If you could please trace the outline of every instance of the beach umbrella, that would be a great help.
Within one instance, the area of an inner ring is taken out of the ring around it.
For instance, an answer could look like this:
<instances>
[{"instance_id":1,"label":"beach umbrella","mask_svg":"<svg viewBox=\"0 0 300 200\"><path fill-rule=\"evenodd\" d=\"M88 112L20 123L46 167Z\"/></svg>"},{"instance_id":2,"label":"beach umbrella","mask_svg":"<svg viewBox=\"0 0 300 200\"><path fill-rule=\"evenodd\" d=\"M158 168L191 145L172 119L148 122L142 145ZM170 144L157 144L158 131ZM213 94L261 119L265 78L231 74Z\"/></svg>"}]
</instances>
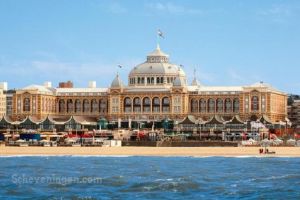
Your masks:
<instances>
[{"instance_id":1,"label":"beach umbrella","mask_svg":"<svg viewBox=\"0 0 300 200\"><path fill-rule=\"evenodd\" d=\"M280 145L284 142L280 139L276 138L277 139L273 140L273 145Z\"/></svg>"},{"instance_id":2,"label":"beach umbrella","mask_svg":"<svg viewBox=\"0 0 300 200\"><path fill-rule=\"evenodd\" d=\"M251 138L248 140L249 142L250 143L253 145L257 144L257 141Z\"/></svg>"},{"instance_id":3,"label":"beach umbrella","mask_svg":"<svg viewBox=\"0 0 300 200\"><path fill-rule=\"evenodd\" d=\"M261 146L265 147L270 146L270 145L272 142L266 138L262 140L261 139L260 145L261 143Z\"/></svg>"},{"instance_id":4,"label":"beach umbrella","mask_svg":"<svg viewBox=\"0 0 300 200\"><path fill-rule=\"evenodd\" d=\"M24 140L20 139L15 142L17 143L21 143L26 141Z\"/></svg>"},{"instance_id":5,"label":"beach umbrella","mask_svg":"<svg viewBox=\"0 0 300 200\"><path fill-rule=\"evenodd\" d=\"M292 139L288 139L290 140L287 140L287 145L294 146L296 145L296 140Z\"/></svg>"}]
</instances>

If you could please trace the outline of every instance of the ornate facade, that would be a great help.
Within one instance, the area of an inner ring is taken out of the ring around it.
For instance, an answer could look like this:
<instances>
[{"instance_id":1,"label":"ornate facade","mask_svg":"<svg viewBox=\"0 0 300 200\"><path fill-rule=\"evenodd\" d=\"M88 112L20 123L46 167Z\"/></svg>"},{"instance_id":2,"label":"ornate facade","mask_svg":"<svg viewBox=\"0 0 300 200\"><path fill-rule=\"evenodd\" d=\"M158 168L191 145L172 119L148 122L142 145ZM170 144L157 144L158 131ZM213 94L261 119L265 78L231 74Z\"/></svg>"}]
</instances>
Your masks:
<instances>
[{"instance_id":1,"label":"ornate facade","mask_svg":"<svg viewBox=\"0 0 300 200\"><path fill-rule=\"evenodd\" d=\"M6 95L4 93L3 89L0 88L0 117L5 115L6 113Z\"/></svg>"},{"instance_id":2,"label":"ornate facade","mask_svg":"<svg viewBox=\"0 0 300 200\"><path fill-rule=\"evenodd\" d=\"M32 85L16 91L16 93L13 98L13 118L21 120L28 116L34 116L40 119L46 118L48 115L63 116L84 116L103 117L111 121L145 121L149 122L153 121L157 121L168 118L178 121L184 119L188 115L192 115L196 118L208 119L216 115L229 119L238 114L242 120L254 120L262 116L266 116L273 122L286 120L287 114L287 95L262 82L247 86L222 87L208 86L200 84L195 77L191 85L187 85L186 75L181 66L176 65L169 62L169 56L162 52L158 46L153 52L148 55L145 62L134 67L131 71L128 77L128 85L124 85L118 74L112 82L110 88L98 88L94 87L84 88L55 88L37 85Z\"/></svg>"}]
</instances>

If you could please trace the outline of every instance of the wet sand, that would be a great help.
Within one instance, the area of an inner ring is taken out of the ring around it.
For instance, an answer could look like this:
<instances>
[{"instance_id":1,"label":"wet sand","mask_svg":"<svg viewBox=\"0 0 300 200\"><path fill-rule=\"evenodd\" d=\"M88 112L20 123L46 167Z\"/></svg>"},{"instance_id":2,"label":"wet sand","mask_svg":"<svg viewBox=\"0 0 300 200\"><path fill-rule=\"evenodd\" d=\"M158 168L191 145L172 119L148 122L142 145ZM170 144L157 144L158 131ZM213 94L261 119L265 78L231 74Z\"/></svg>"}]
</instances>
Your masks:
<instances>
[{"instance_id":1,"label":"wet sand","mask_svg":"<svg viewBox=\"0 0 300 200\"><path fill-rule=\"evenodd\" d=\"M111 156L222 156L226 157L245 156L269 156L296 157L300 157L300 147L268 147L269 151L275 151L277 154L267 155L263 155L259 154L259 147L18 147L0 146L0 156L36 155L49 155L53 156L58 155L88 155Z\"/></svg>"}]
</instances>

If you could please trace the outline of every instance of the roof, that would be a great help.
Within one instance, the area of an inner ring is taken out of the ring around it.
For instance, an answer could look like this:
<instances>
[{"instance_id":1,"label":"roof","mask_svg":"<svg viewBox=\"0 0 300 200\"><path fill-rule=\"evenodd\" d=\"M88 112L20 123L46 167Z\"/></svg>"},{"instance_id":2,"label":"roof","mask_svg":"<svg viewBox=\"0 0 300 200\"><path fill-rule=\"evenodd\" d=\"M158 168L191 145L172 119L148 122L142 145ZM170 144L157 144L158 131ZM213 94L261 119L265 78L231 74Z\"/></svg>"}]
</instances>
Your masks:
<instances>
[{"instance_id":1,"label":"roof","mask_svg":"<svg viewBox=\"0 0 300 200\"><path fill-rule=\"evenodd\" d=\"M71 120L71 116L62 116L48 115L48 117L50 121L55 123L56 124L60 124L62 125Z\"/></svg>"},{"instance_id":2,"label":"roof","mask_svg":"<svg viewBox=\"0 0 300 200\"><path fill-rule=\"evenodd\" d=\"M179 65L173 64L169 62L168 55L161 51L159 46L157 46L157 47L154 51L149 54L148 54L146 62L140 64L134 67L131 71L129 75L129 76L140 75L147 75L151 74L164 75L177 76L175 75L185 76L185 73Z\"/></svg>"},{"instance_id":3,"label":"roof","mask_svg":"<svg viewBox=\"0 0 300 200\"><path fill-rule=\"evenodd\" d=\"M222 119L223 118L217 115L214 115L210 120L205 123L206 124L223 124L226 122Z\"/></svg>"},{"instance_id":4,"label":"roof","mask_svg":"<svg viewBox=\"0 0 300 200\"><path fill-rule=\"evenodd\" d=\"M183 77L181 77L177 76L173 82L173 86L177 87L181 87L186 86L186 83Z\"/></svg>"},{"instance_id":5,"label":"roof","mask_svg":"<svg viewBox=\"0 0 300 200\"><path fill-rule=\"evenodd\" d=\"M99 119L98 118L98 117L82 116L72 116L76 122L81 124L84 125L96 125Z\"/></svg>"},{"instance_id":6,"label":"roof","mask_svg":"<svg viewBox=\"0 0 300 200\"><path fill-rule=\"evenodd\" d=\"M37 118L32 116L28 116L22 121L18 122L18 124L28 123L26 122L32 123L37 125L42 121L37 119L39 118Z\"/></svg>"},{"instance_id":7,"label":"roof","mask_svg":"<svg viewBox=\"0 0 300 200\"><path fill-rule=\"evenodd\" d=\"M112 88L118 88L123 86L123 84L119 76L119 75L118 73L112 82L111 85Z\"/></svg>"},{"instance_id":8,"label":"roof","mask_svg":"<svg viewBox=\"0 0 300 200\"><path fill-rule=\"evenodd\" d=\"M165 74L174 76L178 74L181 76L185 76L185 72L183 71L181 67L175 64L167 63L155 63L145 62L143 63L138 65L134 67L131 71L129 75L132 76L137 74L142 75L152 74L167 75Z\"/></svg>"},{"instance_id":9,"label":"roof","mask_svg":"<svg viewBox=\"0 0 300 200\"><path fill-rule=\"evenodd\" d=\"M162 51L161 50L159 45L157 45L157 48L155 50L148 54L148 56L163 56L168 57L168 55Z\"/></svg>"},{"instance_id":10,"label":"roof","mask_svg":"<svg viewBox=\"0 0 300 200\"><path fill-rule=\"evenodd\" d=\"M126 92L169 92L170 90L170 89L166 87L161 87L161 86L159 87L130 87L126 88Z\"/></svg>"},{"instance_id":11,"label":"roof","mask_svg":"<svg viewBox=\"0 0 300 200\"><path fill-rule=\"evenodd\" d=\"M0 122L5 122L10 124L13 123L13 120L9 117L6 115L5 115L1 118Z\"/></svg>"},{"instance_id":12,"label":"roof","mask_svg":"<svg viewBox=\"0 0 300 200\"><path fill-rule=\"evenodd\" d=\"M244 124L244 121L242 120L241 119L238 115L235 115L230 121L225 124Z\"/></svg>"},{"instance_id":13,"label":"roof","mask_svg":"<svg viewBox=\"0 0 300 200\"><path fill-rule=\"evenodd\" d=\"M263 114L259 120L261 123L266 124L273 124L271 120L270 120L268 116L264 115Z\"/></svg>"},{"instance_id":14,"label":"roof","mask_svg":"<svg viewBox=\"0 0 300 200\"><path fill-rule=\"evenodd\" d=\"M189 115L186 117L180 122L177 124L196 124L197 121L193 115Z\"/></svg>"},{"instance_id":15,"label":"roof","mask_svg":"<svg viewBox=\"0 0 300 200\"><path fill-rule=\"evenodd\" d=\"M282 92L275 88L271 85L267 83L265 83L261 81L262 82L257 82L251 85L247 86L245 86L245 88L252 89L252 88L255 89L263 89L268 91L277 92L275 93L286 94Z\"/></svg>"},{"instance_id":16,"label":"roof","mask_svg":"<svg viewBox=\"0 0 300 200\"><path fill-rule=\"evenodd\" d=\"M40 85L36 85L32 84L34 85L30 85L21 89L22 90L26 90L24 91L29 90L38 91L39 93L48 94L54 94L52 93L56 90L54 88L50 88Z\"/></svg>"},{"instance_id":17,"label":"roof","mask_svg":"<svg viewBox=\"0 0 300 200\"><path fill-rule=\"evenodd\" d=\"M202 87L194 86L188 86L188 91L195 92L193 91L204 92L239 92L243 91L243 87L241 86L200 86Z\"/></svg>"},{"instance_id":18,"label":"roof","mask_svg":"<svg viewBox=\"0 0 300 200\"><path fill-rule=\"evenodd\" d=\"M56 92L57 94L66 93L103 93L107 92L108 89L106 88L56 88Z\"/></svg>"}]
</instances>

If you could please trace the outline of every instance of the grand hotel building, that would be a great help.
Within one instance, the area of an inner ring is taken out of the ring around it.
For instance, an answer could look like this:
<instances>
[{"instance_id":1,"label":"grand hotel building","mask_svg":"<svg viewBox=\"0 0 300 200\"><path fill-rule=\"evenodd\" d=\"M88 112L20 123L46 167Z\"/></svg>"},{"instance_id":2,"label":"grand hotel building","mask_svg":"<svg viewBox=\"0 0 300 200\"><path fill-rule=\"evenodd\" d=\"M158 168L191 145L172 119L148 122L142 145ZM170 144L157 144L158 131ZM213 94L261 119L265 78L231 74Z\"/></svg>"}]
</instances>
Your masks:
<instances>
[{"instance_id":1,"label":"grand hotel building","mask_svg":"<svg viewBox=\"0 0 300 200\"><path fill-rule=\"evenodd\" d=\"M243 120L256 119L263 116L273 122L286 120L287 114L287 95L262 82L251 85L230 87L224 86L217 87L213 86L206 86L199 83L195 77L190 86L188 83L186 75L183 69L179 66L169 62L169 56L158 47L148 55L145 62L134 67L129 74L128 79L128 85L123 84L119 75L114 78L109 88L97 88L94 82L91 82L88 88L83 88L63 87L53 88L49 83L45 85L31 85L22 89L17 90L13 97L13 111L12 118L19 121L29 116L42 120L48 116L65 117L75 116L80 117L84 116L89 117L105 118L110 121L158 121L167 118L179 121L189 115L206 120L217 115L225 119L229 119L237 115Z\"/></svg>"}]
</instances>

